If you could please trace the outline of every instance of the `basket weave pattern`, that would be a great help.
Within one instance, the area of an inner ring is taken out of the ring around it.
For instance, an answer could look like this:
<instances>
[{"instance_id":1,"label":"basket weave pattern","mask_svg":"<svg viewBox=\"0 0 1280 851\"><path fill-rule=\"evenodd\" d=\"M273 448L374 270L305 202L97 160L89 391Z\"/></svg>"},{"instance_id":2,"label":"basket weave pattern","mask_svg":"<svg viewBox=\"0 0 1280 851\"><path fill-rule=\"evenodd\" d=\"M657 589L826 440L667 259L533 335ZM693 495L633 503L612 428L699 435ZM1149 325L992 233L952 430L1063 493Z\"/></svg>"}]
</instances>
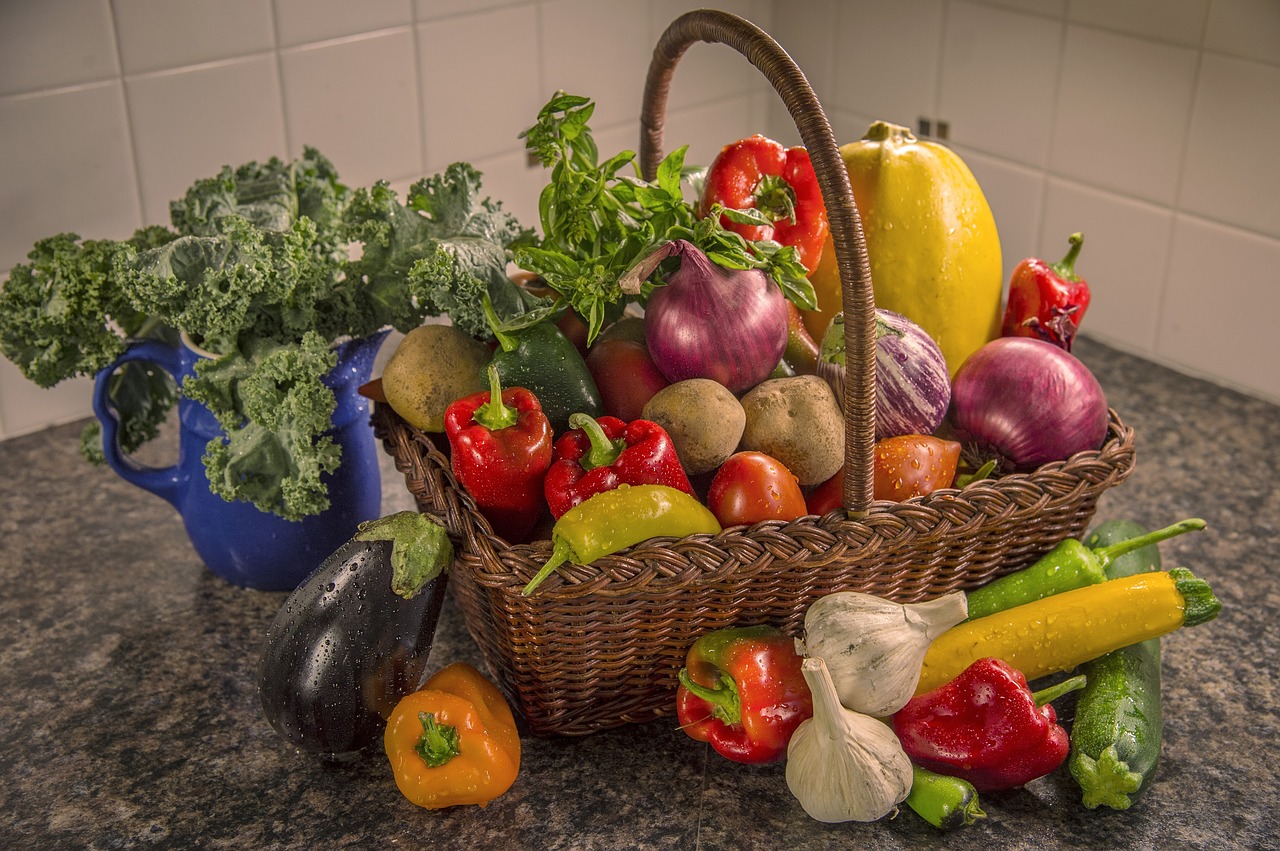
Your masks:
<instances>
[{"instance_id":1,"label":"basket weave pattern","mask_svg":"<svg viewBox=\"0 0 1280 851\"><path fill-rule=\"evenodd\" d=\"M939 492L903 503L871 501L874 436L874 308L861 225L834 137L804 76L780 47L754 25L726 13L703 10L677 18L658 43L646 85L640 157L642 172L651 178L660 159L662 114L674 65L694 41L721 42L736 48L771 80L794 117L823 188L843 283L848 375L843 403L846 420L845 511L788 522L774 521L679 539L655 539L586 565L565 564L529 598L520 592L552 553L548 540L514 546L496 535L452 474L447 456L431 438L403 422L385 403L376 405L372 423L420 509L441 519L458 548L449 583L470 632L503 690L535 734L578 735L673 714L677 675L689 646L700 633L725 627L768 622L798 636L808 604L837 590L858 590L906 603L977 586L1032 562L1063 539L1082 535L1103 492L1127 479L1134 466L1134 435L1113 410L1104 446L1034 470Z\"/></svg>"}]
</instances>

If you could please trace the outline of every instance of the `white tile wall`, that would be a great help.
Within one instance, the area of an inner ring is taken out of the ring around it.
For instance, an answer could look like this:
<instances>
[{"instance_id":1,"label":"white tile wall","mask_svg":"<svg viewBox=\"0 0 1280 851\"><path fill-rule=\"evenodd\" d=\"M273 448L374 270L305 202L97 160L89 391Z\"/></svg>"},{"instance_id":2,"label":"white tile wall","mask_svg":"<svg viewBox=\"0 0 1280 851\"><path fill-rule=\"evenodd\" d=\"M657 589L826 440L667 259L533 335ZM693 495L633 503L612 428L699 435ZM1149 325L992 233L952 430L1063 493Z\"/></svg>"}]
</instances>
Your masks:
<instances>
[{"instance_id":1,"label":"white tile wall","mask_svg":"<svg viewBox=\"0 0 1280 851\"><path fill-rule=\"evenodd\" d=\"M592 125L604 152L638 148L638 111L649 57L660 31L679 14L705 4L686 0L650 0L611 5L585 0L372 0L358 4L331 0L221 0L217 3L174 3L169 0L5 0L0 3L0 278L25 257L35 240L68 230L87 238L124 238L144 224L168 224L168 205L195 180L250 160L299 155L304 144L320 148L351 186L386 179L402 193L413 182L457 160L471 160L485 175L485 190L530 226L537 225L537 198L546 174L528 164L518 134L535 120L537 110L557 88L588 95L599 103ZM696 45L681 62L668 108L668 142L691 145L690 162L708 162L721 145L764 127L768 86L736 53L720 45ZM90 414L89 383L85 378L45 391L29 383L9 362L0 360L0 439ZM768 0L728 0L724 6L769 28L775 4Z\"/></svg>"},{"instance_id":2,"label":"white tile wall","mask_svg":"<svg viewBox=\"0 0 1280 851\"><path fill-rule=\"evenodd\" d=\"M208 5L152 0L6 0L0 4L0 271L20 262L36 240L66 230L91 238L123 238L143 224L166 223L168 202L225 164L299 154L304 143L320 147L351 185L384 178L400 189L460 158L486 173L485 190L532 226L544 175L528 167L517 135L556 88L580 92L599 101L594 126L603 151L636 148L642 83L653 44L666 24L687 9L716 4L758 22L797 58L821 97L838 139L855 139L874 118L914 125L919 116L949 121L953 141L984 186L1001 228L1006 267L1031 254L1059 257L1070 229L1087 231L1081 266L1097 292L1086 331L1124 348L1271 399L1280 399L1272 364L1280 360L1280 344L1262 323L1275 312L1280 254L1280 170L1271 154L1280 124L1280 4L1272 0L769 0L594 2L578 0L230 0ZM666 145L691 144L690 161L707 163L722 144L757 130L794 144L795 131L763 78L727 46L694 45L677 70L668 107ZM86 380L40 391L0 361L0 439L90 414ZM1206 286L1252 307L1244 322L1204 316Z\"/></svg>"},{"instance_id":3,"label":"white tile wall","mask_svg":"<svg viewBox=\"0 0 1280 851\"><path fill-rule=\"evenodd\" d=\"M777 2L774 11L796 56L816 67L831 124L841 142L858 138L872 118L915 126L920 117L949 122L951 142L981 182L1000 228L1006 276L1026 256L1061 258L1069 232L1082 230L1087 240L1078 266L1095 293L1082 333L1184 371L1280 403L1280 337L1271 330L1280 284L1280 164L1274 153L1280 130L1280 4L1274 0L909 0L901 3L849 0L813 6L804 17L783 16L795 3ZM793 133L788 117L774 106L768 127L780 139Z\"/></svg>"}]
</instances>

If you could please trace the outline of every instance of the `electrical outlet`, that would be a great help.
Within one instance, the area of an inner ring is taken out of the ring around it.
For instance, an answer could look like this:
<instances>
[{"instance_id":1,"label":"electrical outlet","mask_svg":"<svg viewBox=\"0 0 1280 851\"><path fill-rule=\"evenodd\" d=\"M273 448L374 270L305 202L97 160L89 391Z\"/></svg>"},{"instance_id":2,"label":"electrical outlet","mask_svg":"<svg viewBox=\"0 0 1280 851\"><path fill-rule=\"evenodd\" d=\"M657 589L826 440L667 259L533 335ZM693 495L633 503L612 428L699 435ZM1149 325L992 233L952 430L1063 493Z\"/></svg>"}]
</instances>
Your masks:
<instances>
[{"instance_id":1,"label":"electrical outlet","mask_svg":"<svg viewBox=\"0 0 1280 851\"><path fill-rule=\"evenodd\" d=\"M928 118L922 116L917 119L918 137L925 139L935 139L939 141L945 141L949 139L949 122L941 120Z\"/></svg>"}]
</instances>

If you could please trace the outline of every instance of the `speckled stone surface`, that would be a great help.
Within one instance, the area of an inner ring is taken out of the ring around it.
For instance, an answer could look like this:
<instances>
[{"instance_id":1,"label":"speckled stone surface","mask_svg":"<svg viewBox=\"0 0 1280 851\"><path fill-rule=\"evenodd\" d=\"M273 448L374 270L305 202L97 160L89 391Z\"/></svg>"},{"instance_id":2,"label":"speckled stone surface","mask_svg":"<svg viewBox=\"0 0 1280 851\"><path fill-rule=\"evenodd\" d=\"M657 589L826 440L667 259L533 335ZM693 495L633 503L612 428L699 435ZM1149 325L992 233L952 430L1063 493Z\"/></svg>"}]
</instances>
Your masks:
<instances>
[{"instance_id":1,"label":"speckled stone surface","mask_svg":"<svg viewBox=\"0 0 1280 851\"><path fill-rule=\"evenodd\" d=\"M4 708L0 731L0 835L6 848L210 848L670 849L1026 848L1280 848L1276 683L1280 556L1280 409L1082 340L1076 351L1097 374L1112 404L1137 432L1138 465L1129 481L1103 496L1097 519L1126 516L1154 528L1191 515L1205 518L1210 529L1162 544L1165 566L1186 565L1211 582L1226 607L1218 621L1165 638L1164 677L1166 736L1158 777L1149 792L1128 812L1086 810L1064 769L1017 791L983 796L987 819L960 831L939 834L909 811L875 824L824 825L809 819L789 794L781 766L747 767L727 762L663 721L574 739L525 737L522 770L513 790L487 807L431 812L417 809L399 795L381 753L339 765L301 754L276 737L259 712L253 674L266 628L287 595L237 589L208 574L190 549L178 516L165 502L79 460L75 425L0 443L0 687ZM483 665L451 601L439 625L432 668L460 659ZM388 511L412 507L401 483L388 465L384 501Z\"/></svg>"}]
</instances>

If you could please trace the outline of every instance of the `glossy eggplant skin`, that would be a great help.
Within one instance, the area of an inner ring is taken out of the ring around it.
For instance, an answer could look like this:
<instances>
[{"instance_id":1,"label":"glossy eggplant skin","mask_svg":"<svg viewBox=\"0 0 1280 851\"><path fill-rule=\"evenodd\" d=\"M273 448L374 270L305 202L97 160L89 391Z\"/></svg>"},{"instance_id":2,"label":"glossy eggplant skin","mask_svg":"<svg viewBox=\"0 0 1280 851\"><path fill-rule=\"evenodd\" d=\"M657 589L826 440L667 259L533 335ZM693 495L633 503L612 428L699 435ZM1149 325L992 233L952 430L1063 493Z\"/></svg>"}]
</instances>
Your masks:
<instances>
[{"instance_id":1,"label":"glossy eggplant skin","mask_svg":"<svg viewBox=\"0 0 1280 851\"><path fill-rule=\"evenodd\" d=\"M386 719L401 697L416 690L425 678L427 661L445 593L447 574L441 569L407 600L393 590L393 546L392 541L351 539L324 561L287 599L268 630L258 672L258 691L266 721L287 741L305 751L331 757L350 756L382 739Z\"/></svg>"}]
</instances>

